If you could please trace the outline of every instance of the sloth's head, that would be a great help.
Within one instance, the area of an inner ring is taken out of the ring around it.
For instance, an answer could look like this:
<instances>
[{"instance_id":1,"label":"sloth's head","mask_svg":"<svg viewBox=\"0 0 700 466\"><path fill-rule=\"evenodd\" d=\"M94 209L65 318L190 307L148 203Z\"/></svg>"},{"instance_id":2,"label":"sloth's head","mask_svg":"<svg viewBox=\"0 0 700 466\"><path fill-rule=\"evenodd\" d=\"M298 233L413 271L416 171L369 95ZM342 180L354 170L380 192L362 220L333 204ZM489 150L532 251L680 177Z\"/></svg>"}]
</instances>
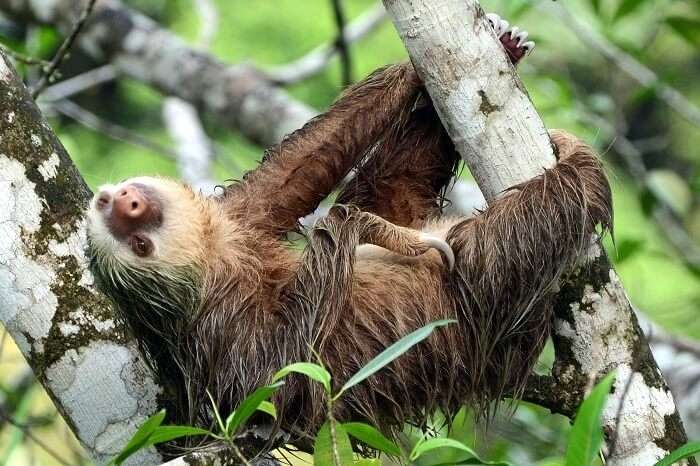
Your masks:
<instances>
[{"instance_id":1,"label":"sloth's head","mask_svg":"<svg viewBox=\"0 0 700 466\"><path fill-rule=\"evenodd\" d=\"M160 319L185 316L195 311L201 300L203 272L217 249L214 237L217 203L178 182L164 178L139 177L132 178L115 185L105 185L99 188L90 205L88 215L88 236L91 267L99 287L113 299L132 324L146 325L154 330L162 330Z\"/></svg>"},{"instance_id":2,"label":"sloth's head","mask_svg":"<svg viewBox=\"0 0 700 466\"><path fill-rule=\"evenodd\" d=\"M206 248L207 233L210 228L209 200L195 193L189 188L175 181L163 178L145 177L135 177L114 185L104 185L99 188L91 203L88 216L88 230L92 254L101 260L125 267L145 269L194 265L201 261Z\"/></svg>"}]
</instances>

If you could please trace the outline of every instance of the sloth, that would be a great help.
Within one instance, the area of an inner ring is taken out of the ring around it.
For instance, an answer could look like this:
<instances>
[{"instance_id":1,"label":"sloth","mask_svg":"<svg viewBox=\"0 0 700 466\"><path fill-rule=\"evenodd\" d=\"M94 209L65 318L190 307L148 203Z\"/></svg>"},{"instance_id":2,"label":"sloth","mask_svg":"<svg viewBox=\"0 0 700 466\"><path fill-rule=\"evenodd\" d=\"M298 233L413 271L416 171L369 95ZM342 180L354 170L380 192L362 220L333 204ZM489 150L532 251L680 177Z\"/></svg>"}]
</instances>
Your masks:
<instances>
[{"instance_id":1,"label":"sloth","mask_svg":"<svg viewBox=\"0 0 700 466\"><path fill-rule=\"evenodd\" d=\"M89 255L97 285L112 299L166 390L163 396L171 421L208 427L214 424L211 402L224 416L256 388L269 383L274 372L292 362L320 360L330 370L336 388L394 341L435 320L454 319L456 323L440 329L380 371L345 393L333 406L336 419L369 421L394 434L407 422L420 424L438 408L449 415L465 404L486 415L505 394L517 400L549 334L553 303L558 284L570 274L597 231L612 227L611 192L600 162L590 148L573 136L559 131L550 134L558 163L535 178L508 189L485 209L468 218L443 217L444 196L461 160L412 65L405 63L384 67L349 89L325 112L266 152L260 165L216 196L205 196L172 179L139 176L98 190L88 210ZM273 397L280 427L301 438L313 435L327 416L322 388L304 377L291 375ZM488 17L514 65L535 45L497 16ZM290 247L287 234L300 231L299 221L337 189L336 205L307 232L304 251Z\"/></svg>"}]
</instances>

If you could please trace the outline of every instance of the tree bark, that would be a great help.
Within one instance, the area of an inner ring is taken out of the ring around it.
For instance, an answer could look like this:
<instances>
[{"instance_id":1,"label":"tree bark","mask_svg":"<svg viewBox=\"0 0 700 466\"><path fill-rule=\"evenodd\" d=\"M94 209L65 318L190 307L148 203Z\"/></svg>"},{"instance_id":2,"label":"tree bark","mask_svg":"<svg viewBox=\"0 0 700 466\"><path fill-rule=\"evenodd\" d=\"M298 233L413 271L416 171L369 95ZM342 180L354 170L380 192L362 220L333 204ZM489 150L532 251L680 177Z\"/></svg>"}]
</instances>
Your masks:
<instances>
[{"instance_id":1,"label":"tree bark","mask_svg":"<svg viewBox=\"0 0 700 466\"><path fill-rule=\"evenodd\" d=\"M92 459L99 464L104 463L122 448L139 425L157 409L157 400L160 390L122 324L115 320L109 304L93 287L93 278L87 267L84 211L90 197L89 190L6 58L0 53L0 207L0 320L12 336L34 372ZM133 457L131 464L159 463L163 459L152 449Z\"/></svg>"},{"instance_id":2,"label":"tree bark","mask_svg":"<svg viewBox=\"0 0 700 466\"><path fill-rule=\"evenodd\" d=\"M178 97L213 115L223 124L238 131L251 140L265 146L277 143L287 134L300 127L316 114L315 110L296 100L270 82L264 73L249 65L227 65L208 54L194 49L147 17L122 5L118 0L99 0L78 39L78 45L91 56L100 61L113 63L119 72L150 85L165 94ZM82 10L84 0L43 0L39 2L28 0L0 0L0 10L11 16L54 25L64 32L68 31Z\"/></svg>"},{"instance_id":3,"label":"tree bark","mask_svg":"<svg viewBox=\"0 0 700 466\"><path fill-rule=\"evenodd\" d=\"M418 73L422 78L444 124L488 201L492 200L508 187L527 180L555 163L548 135L513 67L508 62L477 0L383 0ZM615 369L617 377L602 417L608 450L606 465L650 465L688 440L671 394L655 362L619 279L600 245L596 243L590 249L586 265L563 284L556 309L554 339L556 360L551 377L535 377L528 393L530 398L557 412L573 416L591 382Z\"/></svg>"}]
</instances>

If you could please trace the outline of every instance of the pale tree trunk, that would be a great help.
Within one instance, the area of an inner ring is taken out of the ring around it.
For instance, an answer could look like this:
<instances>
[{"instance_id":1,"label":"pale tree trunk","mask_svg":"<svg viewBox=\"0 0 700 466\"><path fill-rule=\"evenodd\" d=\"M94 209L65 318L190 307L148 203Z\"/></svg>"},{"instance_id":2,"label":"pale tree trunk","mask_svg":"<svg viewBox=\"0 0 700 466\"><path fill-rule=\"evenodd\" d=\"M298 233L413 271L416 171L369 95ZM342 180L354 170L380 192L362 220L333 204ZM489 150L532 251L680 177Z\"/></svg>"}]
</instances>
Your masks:
<instances>
[{"instance_id":1,"label":"pale tree trunk","mask_svg":"<svg viewBox=\"0 0 700 466\"><path fill-rule=\"evenodd\" d=\"M383 0L418 73L422 78L444 124L488 201L493 199L506 188L529 179L556 163L548 135L513 67L508 62L477 0ZM654 360L620 281L601 247L597 243L591 247L586 265L567 283L563 283L556 311L554 338L557 357L551 377L534 378L528 397L555 411L572 416L591 381L615 369L617 378L604 412L602 421L608 448L607 464L637 466L651 465L687 440L671 394Z\"/></svg>"},{"instance_id":2,"label":"pale tree trunk","mask_svg":"<svg viewBox=\"0 0 700 466\"><path fill-rule=\"evenodd\" d=\"M120 450L139 425L157 409L157 400L160 390L122 324L115 321L110 305L94 288L85 253L86 243L84 211L90 196L89 190L5 57L0 53L0 206L0 321L10 333L40 381L92 459L99 464L104 462ZM135 456L130 464L158 463L163 459L152 449Z\"/></svg>"}]
</instances>

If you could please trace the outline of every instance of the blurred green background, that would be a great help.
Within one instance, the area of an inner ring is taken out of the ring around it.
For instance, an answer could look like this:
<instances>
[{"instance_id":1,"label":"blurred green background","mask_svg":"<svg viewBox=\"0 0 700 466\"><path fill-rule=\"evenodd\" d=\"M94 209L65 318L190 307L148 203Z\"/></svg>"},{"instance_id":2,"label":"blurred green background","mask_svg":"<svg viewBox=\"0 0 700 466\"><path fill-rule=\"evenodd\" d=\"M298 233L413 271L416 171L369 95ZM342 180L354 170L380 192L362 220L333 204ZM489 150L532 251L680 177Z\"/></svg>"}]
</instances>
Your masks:
<instances>
[{"instance_id":1,"label":"blurred green background","mask_svg":"<svg viewBox=\"0 0 700 466\"><path fill-rule=\"evenodd\" d=\"M671 209L674 221L697 247L700 234L700 132L697 122L692 123L671 108L659 95L657 86L642 86L569 29L565 22L552 13L562 1L484 0L481 5L529 31L538 46L520 67L520 74L547 127L573 131L598 149L607 165L614 189L616 249L609 240L607 245L634 305L649 318L671 332L700 340L700 272L685 259L687 250L678 250L668 242L668 225L660 225L649 215L661 201ZM693 0L570 0L565 3L573 19L654 71L661 80L677 89L692 105L700 106L700 2ZM336 32L330 0L216 0L219 24L209 51L227 63L251 62L263 69L292 61L319 45L333 41ZM26 365L8 337L3 337L0 358L0 385L17 421L33 424L31 440L21 430L0 422L0 465L61 464L36 443L41 441L72 465L86 461L40 387L16 389L27 377ZM65 117L53 116L49 121L91 187L139 174L179 175L171 157L105 136ZM564 447L568 422L526 405L508 422L500 422L487 434L475 433L469 422L454 435L469 438L493 458L507 458L518 464L557 464ZM137 135L167 147L172 146L161 116L162 96L145 85L124 77L112 83L80 94L74 101L106 120L124 126ZM353 78L357 81L382 64L406 60L406 53L391 24L387 21L351 48ZM217 182L240 177L245 169L254 168L263 150L204 116L207 132L219 147L220 157L230 162L214 164ZM136 0L127 2L194 44L201 26L192 0ZM342 90L339 62L336 57L323 73L287 88L293 96L322 111ZM0 37L4 45L31 55L51 58L62 39L51 27L25 26ZM621 140L633 143L649 173L647 180L632 175L618 149ZM62 69L65 79L96 66L76 52ZM343 4L350 20L376 4L373 0L346 0ZM28 81L36 78L36 71L19 64Z\"/></svg>"}]
</instances>

